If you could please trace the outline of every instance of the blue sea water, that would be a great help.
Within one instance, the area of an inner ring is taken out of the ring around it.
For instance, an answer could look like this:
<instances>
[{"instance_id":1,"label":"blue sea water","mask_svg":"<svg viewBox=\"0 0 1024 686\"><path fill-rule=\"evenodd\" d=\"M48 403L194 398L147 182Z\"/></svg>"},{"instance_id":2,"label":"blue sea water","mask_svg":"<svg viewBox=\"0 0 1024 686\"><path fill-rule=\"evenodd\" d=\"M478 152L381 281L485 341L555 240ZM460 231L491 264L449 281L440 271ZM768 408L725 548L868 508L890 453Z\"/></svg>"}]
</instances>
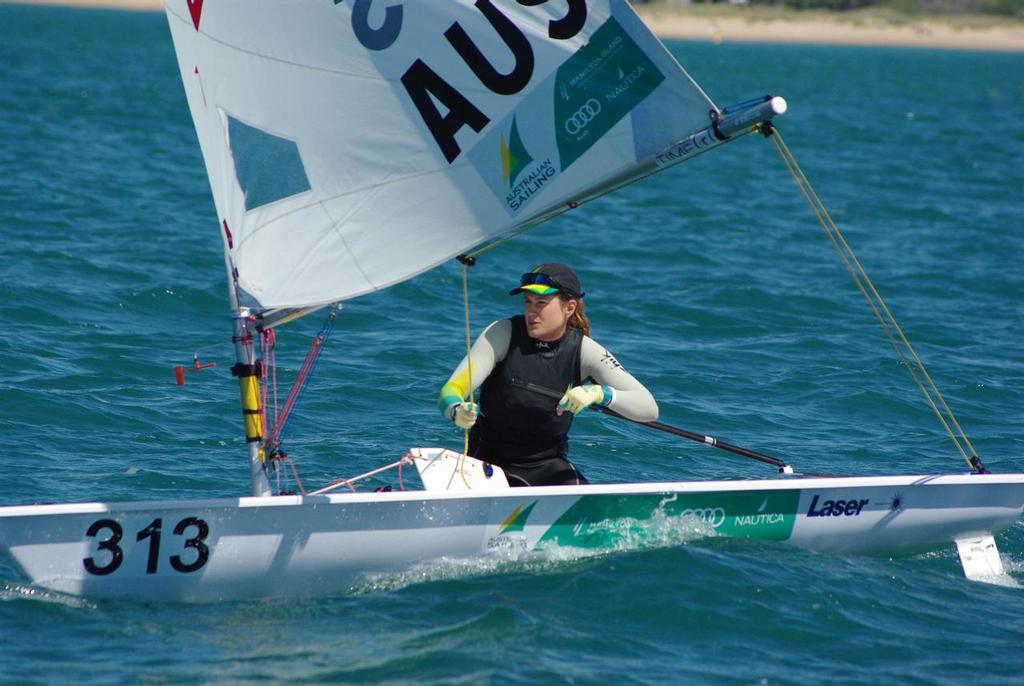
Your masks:
<instances>
[{"instance_id":1,"label":"blue sea water","mask_svg":"<svg viewBox=\"0 0 1024 686\"><path fill-rule=\"evenodd\" d=\"M772 543L713 541L567 560L446 565L375 579L336 597L196 606L84 601L27 588L0 562L0 683L369 683L1024 684L1024 590L966 582L952 549L900 559L815 554ZM5 475L0 504L236 496L249 489L241 434L217 222L163 15L0 5L0 433ZM656 393L665 421L785 458L804 470L867 474L963 471L964 464L896 357L768 142L751 137L590 204L484 256L471 274L473 331L516 309L506 291L524 269L542 260L570 261L582 276L595 336ZM991 470L1024 471L1024 70L1022 54L841 47L672 42L669 48L721 106L770 91L787 97L792 109L777 123ZM463 353L460 272L454 263L348 305L291 426L289 446L307 484L359 473L397 457L410 445L460 444L433 407L437 388ZM764 466L595 415L579 419L573 433L573 457L594 481L766 477ZM319 322L313 316L281 331L280 374L293 375ZM1009 573L1024 582L1024 524L997 537ZM175 387L171 368L194 355L218 365Z\"/></svg>"}]
</instances>

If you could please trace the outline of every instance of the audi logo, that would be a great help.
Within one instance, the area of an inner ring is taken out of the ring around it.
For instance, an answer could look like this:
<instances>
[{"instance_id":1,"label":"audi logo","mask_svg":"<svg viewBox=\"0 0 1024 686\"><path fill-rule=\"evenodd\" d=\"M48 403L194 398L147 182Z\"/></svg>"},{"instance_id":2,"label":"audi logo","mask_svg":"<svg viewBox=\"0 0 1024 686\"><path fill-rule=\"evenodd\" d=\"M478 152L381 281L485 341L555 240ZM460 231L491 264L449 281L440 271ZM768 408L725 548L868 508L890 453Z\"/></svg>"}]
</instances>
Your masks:
<instances>
[{"instance_id":1,"label":"audi logo","mask_svg":"<svg viewBox=\"0 0 1024 686\"><path fill-rule=\"evenodd\" d=\"M713 528L717 528L724 524L726 516L724 509L720 507L714 507L712 508L690 508L683 510L680 514L681 517L692 517L697 519Z\"/></svg>"},{"instance_id":2,"label":"audi logo","mask_svg":"<svg viewBox=\"0 0 1024 686\"><path fill-rule=\"evenodd\" d=\"M575 136L602 111L601 103L596 98L590 98L582 105L569 117L564 121L564 127L567 133Z\"/></svg>"}]
</instances>

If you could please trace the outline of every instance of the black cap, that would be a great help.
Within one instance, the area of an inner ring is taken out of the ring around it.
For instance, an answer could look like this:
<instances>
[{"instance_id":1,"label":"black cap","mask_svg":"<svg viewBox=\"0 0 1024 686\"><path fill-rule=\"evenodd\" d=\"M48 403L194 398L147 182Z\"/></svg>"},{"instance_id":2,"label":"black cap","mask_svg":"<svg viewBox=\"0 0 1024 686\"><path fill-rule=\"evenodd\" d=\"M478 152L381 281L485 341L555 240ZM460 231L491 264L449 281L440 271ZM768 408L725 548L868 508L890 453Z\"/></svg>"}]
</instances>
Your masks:
<instances>
[{"instance_id":1,"label":"black cap","mask_svg":"<svg viewBox=\"0 0 1024 686\"><path fill-rule=\"evenodd\" d=\"M509 292L511 296L526 291L532 292L540 295L546 295L561 292L570 297L584 297L578 277L568 265L557 263L545 263L522 275L519 286Z\"/></svg>"}]
</instances>

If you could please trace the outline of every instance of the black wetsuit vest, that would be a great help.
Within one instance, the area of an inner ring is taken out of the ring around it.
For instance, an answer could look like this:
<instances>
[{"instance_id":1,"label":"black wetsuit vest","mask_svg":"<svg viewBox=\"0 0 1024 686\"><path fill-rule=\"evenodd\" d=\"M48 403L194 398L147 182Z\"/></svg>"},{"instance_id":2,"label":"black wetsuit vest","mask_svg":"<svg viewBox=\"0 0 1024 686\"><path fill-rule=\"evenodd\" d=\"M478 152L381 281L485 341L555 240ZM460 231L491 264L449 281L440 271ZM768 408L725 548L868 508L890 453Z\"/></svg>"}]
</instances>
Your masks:
<instances>
[{"instance_id":1,"label":"black wetsuit vest","mask_svg":"<svg viewBox=\"0 0 1024 686\"><path fill-rule=\"evenodd\" d=\"M586 483L566 459L568 452L568 435L573 419L572 413L556 414L557 400L524 388L526 382L563 392L569 385L580 385L582 334L578 329L569 328L560 340L553 342L538 341L528 336L524 316L511 317L511 333L508 353L485 380L480 389L481 415L470 433L470 454L502 467L509 475L511 485L542 485L559 483Z\"/></svg>"}]
</instances>

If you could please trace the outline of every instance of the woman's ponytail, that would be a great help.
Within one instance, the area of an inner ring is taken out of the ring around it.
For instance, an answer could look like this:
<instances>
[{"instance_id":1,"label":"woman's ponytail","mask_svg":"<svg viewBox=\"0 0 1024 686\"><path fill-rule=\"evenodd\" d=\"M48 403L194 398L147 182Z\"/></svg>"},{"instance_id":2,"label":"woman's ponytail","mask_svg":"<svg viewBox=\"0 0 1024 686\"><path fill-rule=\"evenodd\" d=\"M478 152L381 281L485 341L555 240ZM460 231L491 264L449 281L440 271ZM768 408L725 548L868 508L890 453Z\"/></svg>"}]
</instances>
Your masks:
<instances>
[{"instance_id":1,"label":"woman's ponytail","mask_svg":"<svg viewBox=\"0 0 1024 686\"><path fill-rule=\"evenodd\" d=\"M568 322L569 326L580 330L586 336L590 335L591 328L589 320L584 311L584 304L582 298L573 298L577 304L576 310Z\"/></svg>"}]
</instances>

